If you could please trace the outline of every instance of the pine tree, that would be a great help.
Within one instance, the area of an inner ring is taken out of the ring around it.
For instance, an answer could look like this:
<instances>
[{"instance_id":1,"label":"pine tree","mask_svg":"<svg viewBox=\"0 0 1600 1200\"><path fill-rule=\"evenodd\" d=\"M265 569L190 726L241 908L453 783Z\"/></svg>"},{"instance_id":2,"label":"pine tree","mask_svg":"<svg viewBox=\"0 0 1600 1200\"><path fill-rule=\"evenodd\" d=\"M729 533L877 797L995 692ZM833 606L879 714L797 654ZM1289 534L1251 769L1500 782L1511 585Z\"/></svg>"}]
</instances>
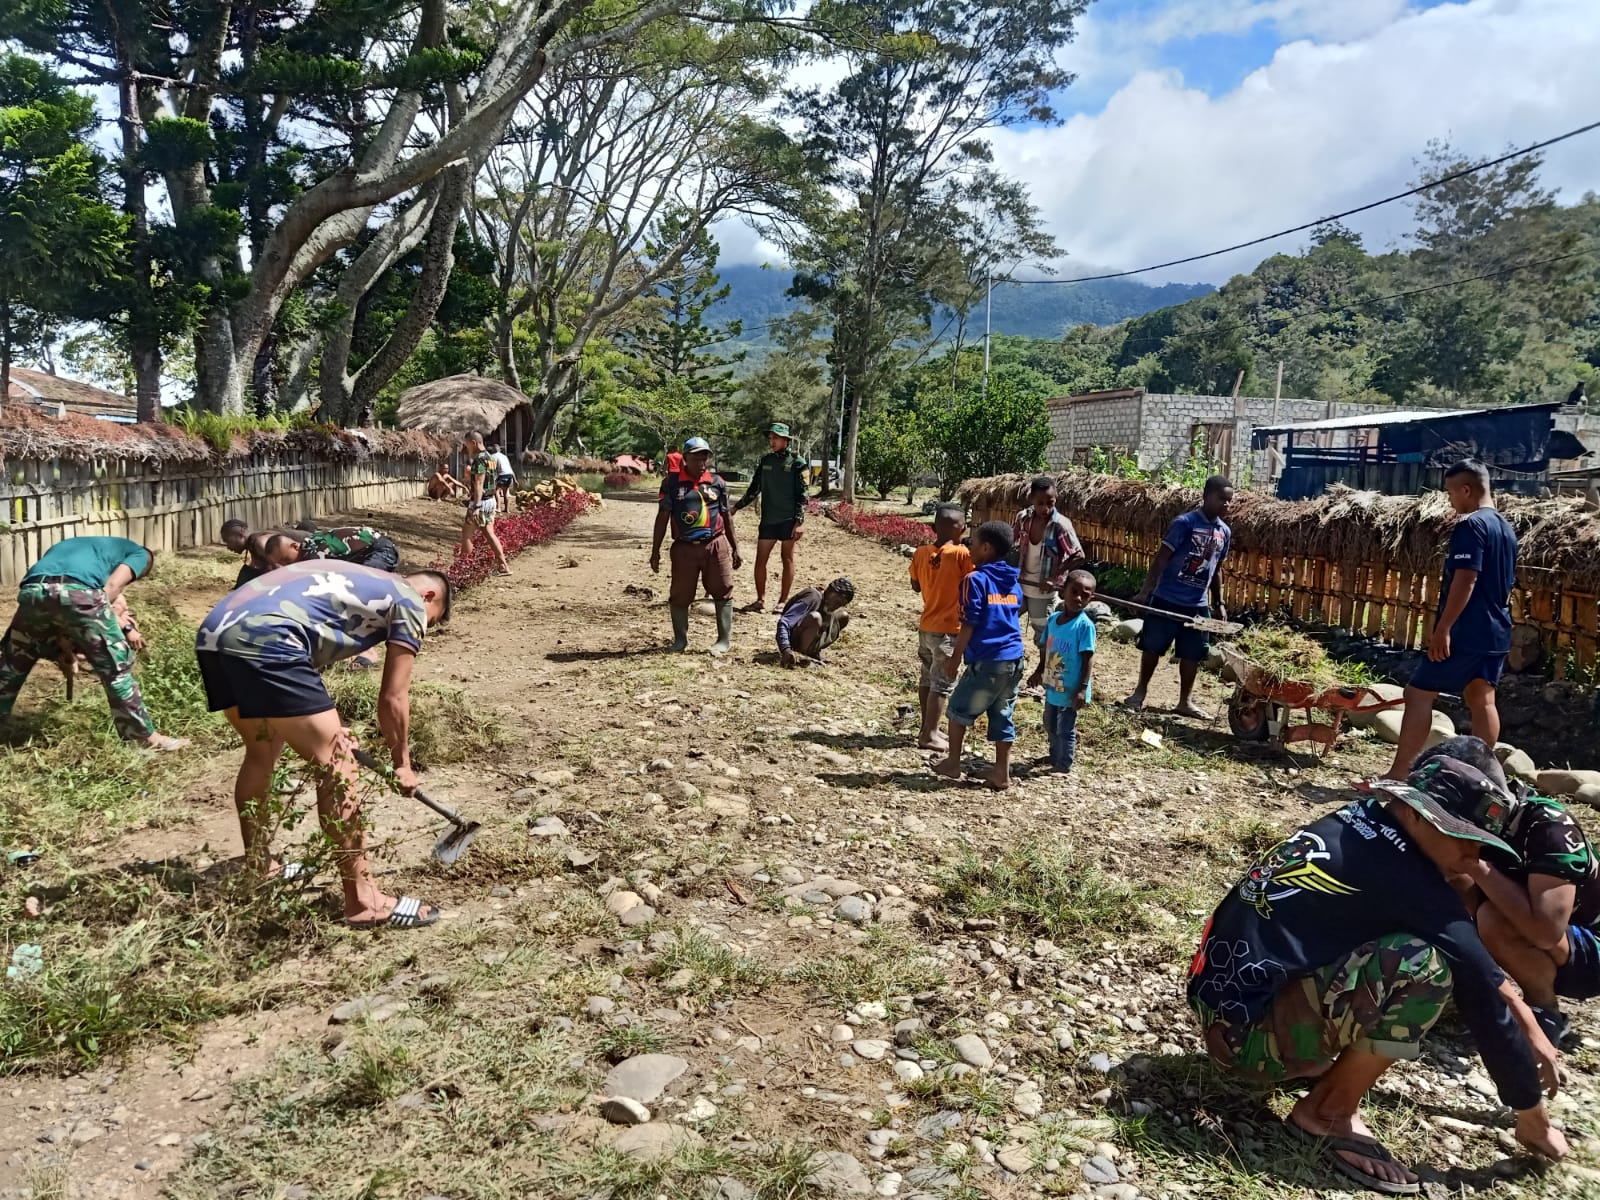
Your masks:
<instances>
[{"instance_id":1,"label":"pine tree","mask_svg":"<svg viewBox=\"0 0 1600 1200\"><path fill-rule=\"evenodd\" d=\"M721 325L707 319L709 311L730 295L731 287L722 283L716 269L721 249L709 232L702 230L681 258L679 268L659 285L651 302L656 318L629 334L626 339L644 365L647 374L659 380L684 379L695 391L710 396L727 396L739 388L732 378L732 367L745 359L746 351L721 354L718 350L742 336L743 322L736 319ZM645 248L646 258L655 259L681 242L689 224L686 214L672 213L662 218Z\"/></svg>"}]
</instances>

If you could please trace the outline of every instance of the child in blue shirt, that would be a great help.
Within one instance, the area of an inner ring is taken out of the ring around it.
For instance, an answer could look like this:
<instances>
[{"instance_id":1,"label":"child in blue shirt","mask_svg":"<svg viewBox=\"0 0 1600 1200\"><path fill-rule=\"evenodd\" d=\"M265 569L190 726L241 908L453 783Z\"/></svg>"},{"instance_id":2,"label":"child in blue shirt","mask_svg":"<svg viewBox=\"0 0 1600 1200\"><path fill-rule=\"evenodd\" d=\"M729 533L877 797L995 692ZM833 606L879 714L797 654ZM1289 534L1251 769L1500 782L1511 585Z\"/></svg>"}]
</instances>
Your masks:
<instances>
[{"instance_id":1,"label":"child in blue shirt","mask_svg":"<svg viewBox=\"0 0 1600 1200\"><path fill-rule=\"evenodd\" d=\"M961 583L961 623L953 650L941 669L945 679L952 676L955 658L961 658L966 666L948 704L949 740L948 757L933 768L937 774L950 779L962 778L962 748L966 731L981 717L987 717L989 740L995 744L995 766L984 782L995 792L1010 789L1010 753L1015 734L1012 713L1023 675L1024 646L1020 623L1023 600L1018 568L1005 562L1014 545L1011 525L991 520L978 528L971 544L975 568Z\"/></svg>"},{"instance_id":2,"label":"child in blue shirt","mask_svg":"<svg viewBox=\"0 0 1600 1200\"><path fill-rule=\"evenodd\" d=\"M1098 581L1088 571L1076 570L1068 574L1059 608L1046 624L1044 649L1041 663L1027 683L1030 688L1045 684L1044 722L1049 744L1052 770L1060 775L1072 771L1077 742L1076 724L1079 714L1092 700L1091 670L1096 644L1096 627L1084 610L1093 601Z\"/></svg>"}]
</instances>

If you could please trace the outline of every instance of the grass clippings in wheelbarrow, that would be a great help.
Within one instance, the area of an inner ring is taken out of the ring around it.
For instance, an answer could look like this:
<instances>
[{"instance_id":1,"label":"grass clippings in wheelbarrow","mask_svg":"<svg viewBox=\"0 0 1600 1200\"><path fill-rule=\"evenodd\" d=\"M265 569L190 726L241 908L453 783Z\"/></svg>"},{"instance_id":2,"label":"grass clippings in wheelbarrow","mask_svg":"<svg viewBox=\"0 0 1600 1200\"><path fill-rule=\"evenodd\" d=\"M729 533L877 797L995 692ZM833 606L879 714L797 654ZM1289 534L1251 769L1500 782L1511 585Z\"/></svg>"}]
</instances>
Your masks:
<instances>
[{"instance_id":1,"label":"grass clippings in wheelbarrow","mask_svg":"<svg viewBox=\"0 0 1600 1200\"><path fill-rule=\"evenodd\" d=\"M1282 624L1264 623L1247 628L1232 641L1249 662L1260 668L1267 686L1277 687L1287 683L1305 684L1319 692L1341 687L1367 686L1374 682L1371 673L1363 664L1342 662L1330 657L1318 642Z\"/></svg>"}]
</instances>

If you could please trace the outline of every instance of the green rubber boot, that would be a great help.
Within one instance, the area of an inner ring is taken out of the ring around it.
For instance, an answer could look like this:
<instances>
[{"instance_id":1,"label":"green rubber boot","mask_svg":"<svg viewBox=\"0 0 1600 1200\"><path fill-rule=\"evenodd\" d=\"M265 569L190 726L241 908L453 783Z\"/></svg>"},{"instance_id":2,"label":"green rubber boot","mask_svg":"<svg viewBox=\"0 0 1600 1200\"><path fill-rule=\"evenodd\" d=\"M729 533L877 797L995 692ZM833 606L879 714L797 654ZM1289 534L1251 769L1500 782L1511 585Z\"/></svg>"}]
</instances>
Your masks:
<instances>
[{"instance_id":1,"label":"green rubber boot","mask_svg":"<svg viewBox=\"0 0 1600 1200\"><path fill-rule=\"evenodd\" d=\"M715 611L718 634L718 639L709 651L713 656L720 657L730 652L733 621L733 604L731 600L715 602Z\"/></svg>"},{"instance_id":2,"label":"green rubber boot","mask_svg":"<svg viewBox=\"0 0 1600 1200\"><path fill-rule=\"evenodd\" d=\"M682 653L687 650L690 612L687 607L671 606L670 610L674 637L670 650L675 653Z\"/></svg>"}]
</instances>

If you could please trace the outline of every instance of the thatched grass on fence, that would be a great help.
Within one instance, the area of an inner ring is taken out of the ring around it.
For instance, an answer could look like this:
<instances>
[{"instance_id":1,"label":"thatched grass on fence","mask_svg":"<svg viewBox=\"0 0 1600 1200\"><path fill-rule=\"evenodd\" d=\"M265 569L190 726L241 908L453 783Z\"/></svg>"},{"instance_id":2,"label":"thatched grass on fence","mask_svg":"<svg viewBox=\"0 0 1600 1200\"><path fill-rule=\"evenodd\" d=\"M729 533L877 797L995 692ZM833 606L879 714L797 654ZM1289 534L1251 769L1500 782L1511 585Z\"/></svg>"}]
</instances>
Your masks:
<instances>
[{"instance_id":1,"label":"thatched grass on fence","mask_svg":"<svg viewBox=\"0 0 1600 1200\"><path fill-rule=\"evenodd\" d=\"M1282 615L1301 622L1347 629L1409 649L1427 645L1438 608L1443 552L1455 519L1443 493L1401 498L1338 488L1317 499L1287 502L1257 493L1240 493L1228 518L1235 537L1222 584L1230 611ZM1501 506L1517 532L1521 546L1517 585L1510 598L1514 621L1537 630L1556 677L1594 679L1600 671L1600 519L1579 500L1506 499ZM1059 508L1073 519L1091 559L1141 570L1148 566L1171 519L1200 503L1199 492L1075 470L1056 475ZM1014 475L968 481L958 493L977 521L1011 517L1027 503L1028 477Z\"/></svg>"},{"instance_id":2,"label":"thatched grass on fence","mask_svg":"<svg viewBox=\"0 0 1600 1200\"><path fill-rule=\"evenodd\" d=\"M204 439L167 424L120 424L77 414L55 417L22 405L0 406L0 461L13 462L54 460L77 463L110 460L179 465L222 463L256 456L307 455L332 461L355 461L377 456L423 461L443 459L450 454L452 438L424 432L311 426L284 431L250 430L234 433L221 451Z\"/></svg>"},{"instance_id":3,"label":"thatched grass on fence","mask_svg":"<svg viewBox=\"0 0 1600 1200\"><path fill-rule=\"evenodd\" d=\"M1423 571L1442 562L1442 552L1455 518L1443 493L1432 492L1419 497L1398 497L1337 487L1318 499L1285 502L1258 492L1240 492L1227 519L1234 533L1234 551L1299 556L1353 563L1380 557L1405 570ZM1523 572L1548 572L1559 576L1568 589L1600 593L1600 514L1585 508L1581 498L1541 500L1503 497L1497 502L1518 533ZM1059 508L1070 517L1108 527L1160 536L1175 517L1199 504L1199 491L1074 470L1056 475ZM962 502L986 517L1002 514L1007 517L1027 504L1029 476L1011 475L966 481L958 494Z\"/></svg>"}]
</instances>

